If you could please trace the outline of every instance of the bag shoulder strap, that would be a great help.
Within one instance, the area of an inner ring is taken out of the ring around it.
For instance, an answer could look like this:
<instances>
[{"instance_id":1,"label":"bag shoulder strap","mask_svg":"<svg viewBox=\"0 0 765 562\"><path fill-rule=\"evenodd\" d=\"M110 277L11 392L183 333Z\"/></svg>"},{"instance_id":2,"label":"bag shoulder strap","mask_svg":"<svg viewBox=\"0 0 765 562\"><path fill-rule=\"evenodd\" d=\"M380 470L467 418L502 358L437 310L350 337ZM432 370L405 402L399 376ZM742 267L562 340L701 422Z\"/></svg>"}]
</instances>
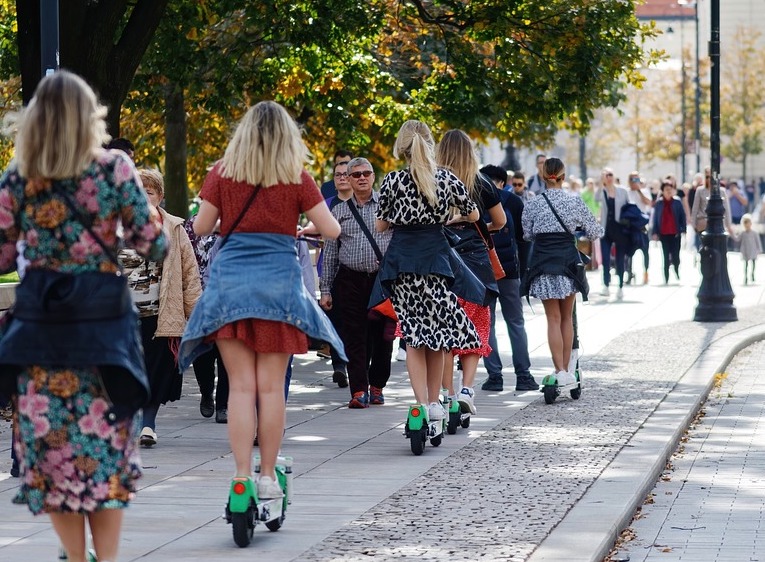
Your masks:
<instances>
[{"instance_id":1,"label":"bag shoulder strap","mask_svg":"<svg viewBox=\"0 0 765 562\"><path fill-rule=\"evenodd\" d=\"M254 201L262 186L258 185L254 188L252 193L235 220L231 228L228 233L223 236L218 245L218 250L219 252L228 240L229 237L233 232L241 221L244 215L248 210Z\"/></svg>"},{"instance_id":2,"label":"bag shoulder strap","mask_svg":"<svg viewBox=\"0 0 765 562\"><path fill-rule=\"evenodd\" d=\"M546 193L541 193L556 218L562 227L564 228L565 232L573 236L574 236L564 223L558 214L548 197Z\"/></svg>"},{"instance_id":3,"label":"bag shoulder strap","mask_svg":"<svg viewBox=\"0 0 765 562\"><path fill-rule=\"evenodd\" d=\"M352 198L346 200L346 202L352 215L358 223L362 231L368 239L377 258L381 262L383 258L383 255L372 234L364 221L360 215L355 204L352 203Z\"/></svg>"},{"instance_id":4,"label":"bag shoulder strap","mask_svg":"<svg viewBox=\"0 0 765 562\"><path fill-rule=\"evenodd\" d=\"M64 190L53 187L52 190L63 198L65 203L72 213L77 221L78 220L96 242L104 251L107 257L117 266L120 271L122 271L122 266L114 253L92 229L92 219L84 215L76 206L68 194Z\"/></svg>"}]
</instances>

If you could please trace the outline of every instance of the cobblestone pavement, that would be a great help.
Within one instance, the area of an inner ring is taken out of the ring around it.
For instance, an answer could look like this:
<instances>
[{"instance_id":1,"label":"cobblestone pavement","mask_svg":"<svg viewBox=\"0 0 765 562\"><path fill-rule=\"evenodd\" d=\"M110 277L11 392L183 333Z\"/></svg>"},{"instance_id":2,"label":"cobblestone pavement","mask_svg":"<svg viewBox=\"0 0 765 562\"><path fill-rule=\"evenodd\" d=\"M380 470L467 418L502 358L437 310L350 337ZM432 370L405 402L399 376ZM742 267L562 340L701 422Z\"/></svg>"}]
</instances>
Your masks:
<instances>
[{"instance_id":1,"label":"cobblestone pavement","mask_svg":"<svg viewBox=\"0 0 765 562\"><path fill-rule=\"evenodd\" d=\"M630 540L620 542L620 546L608 560L639 562L748 562L765 560L765 424L765 342L760 342L745 349L736 356L706 402L699 417L687 434L625 535Z\"/></svg>"},{"instance_id":2,"label":"cobblestone pavement","mask_svg":"<svg viewBox=\"0 0 765 562\"><path fill-rule=\"evenodd\" d=\"M587 384L578 402L562 396L550 407L538 399L445 460L303 555L301 561L351 561L379 557L383 560L525 560L580 498L677 383L680 374L688 370L711 340L759 319L764 310L742 312L738 324L714 325L685 322L632 332L606 346L599 354L582 361Z\"/></svg>"},{"instance_id":3,"label":"cobblestone pavement","mask_svg":"<svg viewBox=\"0 0 765 562\"><path fill-rule=\"evenodd\" d=\"M401 432L407 406L412 398L403 362L395 362L384 406L361 411L347 409L348 391L331 383L331 367L311 354L296 358L284 450L295 457L295 496L284 527L276 534L258 528L252 546L242 550L233 546L230 527L219 519L233 465L224 427L199 416L199 396L192 372L186 373L183 399L161 408L158 420L159 444L143 453L144 474L136 500L127 511L119 560L151 561L224 560L304 561L429 560L556 561L602 560L617 534L605 532L607 547L596 560L601 544L580 531L583 524L599 521L620 529L630 520L636 504L625 510L624 520L611 509L612 500L589 499L613 471L626 473L637 467L618 463L624 453L640 448L635 444L646 426L679 424L686 405L657 421L657 413L679 392L698 398L725 358L713 349L749 339L765 314L765 286L740 286L738 261L730 267L739 321L721 324L691 323L698 277L687 253L681 266L681 284L628 286L622 303L596 295L580 309L585 387L580 401L564 396L545 406L540 393L513 393L511 374L506 373L506 391L499 393L476 392L479 412L468 429L447 437L438 449L428 445L424 455L414 458ZM17 481L8 477L8 422L0 423L0 561L52 560L58 542L46 518L32 518L26 509L10 505ZM525 312L534 374L538 380L550 370L544 315L538 303ZM659 279L661 259L654 244L652 279ZM504 361L509 359L507 335L499 334ZM590 508L589 516L570 522L584 505ZM686 385L685 378L698 371L702 382ZM639 458L639 472L649 474L648 458ZM597 271L589 274L594 293L599 287ZM699 368L698 360L708 354L712 359ZM629 482L624 491L642 489ZM641 498L655 482L651 479Z\"/></svg>"}]
</instances>

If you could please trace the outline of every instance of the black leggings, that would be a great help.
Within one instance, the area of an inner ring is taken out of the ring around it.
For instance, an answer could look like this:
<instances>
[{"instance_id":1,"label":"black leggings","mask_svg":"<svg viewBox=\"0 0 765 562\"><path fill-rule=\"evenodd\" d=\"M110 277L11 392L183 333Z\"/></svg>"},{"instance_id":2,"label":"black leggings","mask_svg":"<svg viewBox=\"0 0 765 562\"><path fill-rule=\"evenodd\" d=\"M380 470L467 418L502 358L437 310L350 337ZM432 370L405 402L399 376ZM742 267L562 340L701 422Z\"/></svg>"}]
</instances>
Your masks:
<instances>
[{"instance_id":1,"label":"black leggings","mask_svg":"<svg viewBox=\"0 0 765 562\"><path fill-rule=\"evenodd\" d=\"M670 265L671 263L679 280L680 249L681 245L681 235L666 235L662 234L660 237L663 253L664 278L667 283L669 280L669 271Z\"/></svg>"}]
</instances>

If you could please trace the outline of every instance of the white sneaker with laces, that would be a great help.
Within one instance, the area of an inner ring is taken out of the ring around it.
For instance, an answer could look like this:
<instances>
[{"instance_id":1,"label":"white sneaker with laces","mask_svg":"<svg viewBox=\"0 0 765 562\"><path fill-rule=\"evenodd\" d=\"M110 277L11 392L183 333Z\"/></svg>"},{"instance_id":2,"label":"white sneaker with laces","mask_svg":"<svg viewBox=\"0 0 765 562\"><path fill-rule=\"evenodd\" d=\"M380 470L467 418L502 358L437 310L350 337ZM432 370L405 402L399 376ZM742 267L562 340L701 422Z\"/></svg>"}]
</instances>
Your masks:
<instances>
[{"instance_id":1,"label":"white sneaker with laces","mask_svg":"<svg viewBox=\"0 0 765 562\"><path fill-rule=\"evenodd\" d=\"M474 390L468 387L463 387L460 392L458 396L458 401L460 405L460 409L464 412L469 412L474 416L477 412L474 402Z\"/></svg>"},{"instance_id":2,"label":"white sneaker with laces","mask_svg":"<svg viewBox=\"0 0 765 562\"><path fill-rule=\"evenodd\" d=\"M258 479L257 486L257 490L259 499L275 499L283 497L283 492L277 481L268 476L262 476Z\"/></svg>"},{"instance_id":3,"label":"white sneaker with laces","mask_svg":"<svg viewBox=\"0 0 765 562\"><path fill-rule=\"evenodd\" d=\"M617 290L616 294L616 298L619 302L620 301L623 299L623 290L620 286Z\"/></svg>"},{"instance_id":4,"label":"white sneaker with laces","mask_svg":"<svg viewBox=\"0 0 765 562\"><path fill-rule=\"evenodd\" d=\"M609 287L607 286L603 286L600 292L600 295L606 297L608 297L610 294Z\"/></svg>"},{"instance_id":5,"label":"white sneaker with laces","mask_svg":"<svg viewBox=\"0 0 765 562\"><path fill-rule=\"evenodd\" d=\"M444 409L442 405L438 402L431 402L428 407L428 416L430 421L435 421L444 419L445 415Z\"/></svg>"},{"instance_id":6,"label":"white sneaker with laces","mask_svg":"<svg viewBox=\"0 0 765 562\"><path fill-rule=\"evenodd\" d=\"M405 361L406 359L406 350L402 348L399 348L396 357L396 361Z\"/></svg>"},{"instance_id":7,"label":"white sneaker with laces","mask_svg":"<svg viewBox=\"0 0 765 562\"><path fill-rule=\"evenodd\" d=\"M559 386L571 385L576 383L576 379L575 374L564 371L560 371L555 374Z\"/></svg>"}]
</instances>

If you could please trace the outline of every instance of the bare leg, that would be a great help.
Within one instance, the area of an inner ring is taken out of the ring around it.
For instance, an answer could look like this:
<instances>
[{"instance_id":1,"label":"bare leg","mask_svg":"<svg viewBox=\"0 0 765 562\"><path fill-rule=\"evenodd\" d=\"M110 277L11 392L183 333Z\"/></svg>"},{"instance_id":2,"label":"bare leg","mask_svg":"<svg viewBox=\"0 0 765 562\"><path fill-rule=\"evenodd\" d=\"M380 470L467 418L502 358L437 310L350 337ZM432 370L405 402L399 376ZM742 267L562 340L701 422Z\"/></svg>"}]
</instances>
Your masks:
<instances>
[{"instance_id":1,"label":"bare leg","mask_svg":"<svg viewBox=\"0 0 765 562\"><path fill-rule=\"evenodd\" d=\"M105 561L115 561L117 557L118 549L123 518L123 509L105 509L90 514L88 518L93 540L93 544L96 551L97 559Z\"/></svg>"},{"instance_id":2,"label":"bare leg","mask_svg":"<svg viewBox=\"0 0 765 562\"><path fill-rule=\"evenodd\" d=\"M256 354L241 341L233 339L223 339L216 342L229 376L228 427L229 439L236 465L236 476L250 477L252 473L251 461L256 421L255 413L256 403ZM261 419L260 424L265 420Z\"/></svg>"},{"instance_id":3,"label":"bare leg","mask_svg":"<svg viewBox=\"0 0 765 562\"><path fill-rule=\"evenodd\" d=\"M428 391L427 379L428 373L426 347L416 348L407 345L406 363L412 389L415 395L416 402L423 404L428 404Z\"/></svg>"},{"instance_id":4,"label":"bare leg","mask_svg":"<svg viewBox=\"0 0 765 562\"><path fill-rule=\"evenodd\" d=\"M85 562L86 557L85 519L83 515L75 513L51 513L50 518L53 526L63 546L66 551L70 562Z\"/></svg>"},{"instance_id":5,"label":"bare leg","mask_svg":"<svg viewBox=\"0 0 765 562\"><path fill-rule=\"evenodd\" d=\"M428 403L433 402L438 402L440 397L442 380L444 367L444 363L449 352L442 350L438 350L426 349L427 381L427 387Z\"/></svg>"},{"instance_id":6,"label":"bare leg","mask_svg":"<svg viewBox=\"0 0 765 562\"><path fill-rule=\"evenodd\" d=\"M550 350L555 371L558 372L567 370L568 363L564 363L564 342L563 335L561 331L561 305L562 301L557 299L542 300L545 311L547 322L547 331L548 345Z\"/></svg>"},{"instance_id":7,"label":"bare leg","mask_svg":"<svg viewBox=\"0 0 765 562\"><path fill-rule=\"evenodd\" d=\"M574 329L573 331L573 312L576 296L577 295L573 294L568 296L560 301L561 325L560 329L562 337L563 347L562 360L563 370L568 372L568 367L570 363L572 350Z\"/></svg>"},{"instance_id":8,"label":"bare leg","mask_svg":"<svg viewBox=\"0 0 765 562\"><path fill-rule=\"evenodd\" d=\"M455 395L454 384L454 356L449 352L445 353L443 371L441 384L443 389L447 389L449 397Z\"/></svg>"},{"instance_id":9,"label":"bare leg","mask_svg":"<svg viewBox=\"0 0 765 562\"><path fill-rule=\"evenodd\" d=\"M268 476L276 479L275 466L284 433L286 408L284 395L285 375L290 356L286 353L259 353L257 357L257 367L256 371L257 385L258 437L261 460L261 475Z\"/></svg>"},{"instance_id":10,"label":"bare leg","mask_svg":"<svg viewBox=\"0 0 765 562\"><path fill-rule=\"evenodd\" d=\"M463 379L462 386L472 388L474 384L478 365L480 356L477 354L468 354L466 355L461 355L460 360L462 365Z\"/></svg>"}]
</instances>

